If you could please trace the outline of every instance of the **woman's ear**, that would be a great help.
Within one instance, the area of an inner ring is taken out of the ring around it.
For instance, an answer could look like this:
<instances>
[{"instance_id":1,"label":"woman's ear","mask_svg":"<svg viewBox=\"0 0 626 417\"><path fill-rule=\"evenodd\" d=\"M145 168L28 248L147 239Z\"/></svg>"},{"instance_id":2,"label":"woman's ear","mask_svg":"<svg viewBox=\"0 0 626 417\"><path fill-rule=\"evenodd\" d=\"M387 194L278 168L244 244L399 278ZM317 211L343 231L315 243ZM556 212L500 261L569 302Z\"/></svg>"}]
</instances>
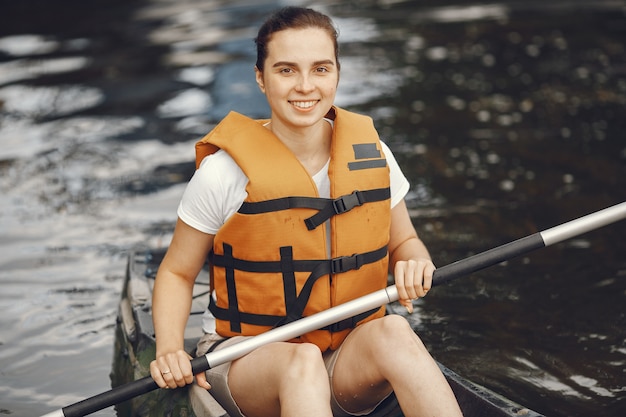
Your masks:
<instances>
[{"instance_id":1,"label":"woman's ear","mask_svg":"<svg viewBox=\"0 0 626 417\"><path fill-rule=\"evenodd\" d=\"M256 66L254 67L255 71L255 76L257 84L261 91L261 92L265 94L265 89L263 79L263 74Z\"/></svg>"}]
</instances>

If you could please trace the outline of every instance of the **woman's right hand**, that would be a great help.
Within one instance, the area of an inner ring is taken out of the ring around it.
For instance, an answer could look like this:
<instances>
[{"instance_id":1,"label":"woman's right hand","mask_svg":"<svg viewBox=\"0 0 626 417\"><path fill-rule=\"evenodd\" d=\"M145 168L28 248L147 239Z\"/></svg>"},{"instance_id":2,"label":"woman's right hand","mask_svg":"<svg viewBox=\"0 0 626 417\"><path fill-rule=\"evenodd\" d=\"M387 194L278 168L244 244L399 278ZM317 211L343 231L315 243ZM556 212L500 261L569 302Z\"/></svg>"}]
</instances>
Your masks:
<instances>
[{"instance_id":1,"label":"woman's right hand","mask_svg":"<svg viewBox=\"0 0 626 417\"><path fill-rule=\"evenodd\" d=\"M182 387L193 382L194 377L192 373L191 363L190 362L191 358L183 349L161 355L157 355L157 359L150 362L150 372L153 379L160 388L171 388ZM205 373L202 372L196 375L196 383L207 390L211 388L210 384L207 382Z\"/></svg>"}]
</instances>

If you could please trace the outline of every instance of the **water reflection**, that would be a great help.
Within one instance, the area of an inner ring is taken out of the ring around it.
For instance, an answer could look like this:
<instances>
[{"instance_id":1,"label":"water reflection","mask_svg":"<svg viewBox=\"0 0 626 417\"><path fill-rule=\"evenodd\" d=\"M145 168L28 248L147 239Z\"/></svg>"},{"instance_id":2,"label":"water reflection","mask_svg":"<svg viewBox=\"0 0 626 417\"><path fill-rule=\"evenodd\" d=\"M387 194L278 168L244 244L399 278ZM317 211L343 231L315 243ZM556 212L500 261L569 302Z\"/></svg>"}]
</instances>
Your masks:
<instances>
[{"instance_id":1,"label":"water reflection","mask_svg":"<svg viewBox=\"0 0 626 417\"><path fill-rule=\"evenodd\" d=\"M3 102L3 110L8 113L17 117L37 119L67 115L96 106L103 101L103 94L97 89L80 86L36 87L13 85L0 89L0 98Z\"/></svg>"}]
</instances>

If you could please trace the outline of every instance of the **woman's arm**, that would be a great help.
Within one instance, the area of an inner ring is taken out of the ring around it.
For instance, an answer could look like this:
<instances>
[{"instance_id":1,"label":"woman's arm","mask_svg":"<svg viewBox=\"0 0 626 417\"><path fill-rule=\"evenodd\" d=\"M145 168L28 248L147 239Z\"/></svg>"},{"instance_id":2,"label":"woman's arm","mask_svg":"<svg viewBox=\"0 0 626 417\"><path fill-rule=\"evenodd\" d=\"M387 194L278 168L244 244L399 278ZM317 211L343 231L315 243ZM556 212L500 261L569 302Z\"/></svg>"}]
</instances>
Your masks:
<instances>
[{"instance_id":1,"label":"woman's arm","mask_svg":"<svg viewBox=\"0 0 626 417\"><path fill-rule=\"evenodd\" d=\"M199 231L189 226L179 219L176 225L172 241L157 273L153 294L153 303L152 310L156 339L156 359L150 364L151 376L159 386L163 388L168 387L173 388L191 383L193 379L190 363L190 357L184 350L184 332L191 307L194 282L202 267L213 244L214 236ZM206 388L209 388L203 373L198 375L198 383Z\"/></svg>"},{"instance_id":2,"label":"woman's arm","mask_svg":"<svg viewBox=\"0 0 626 417\"><path fill-rule=\"evenodd\" d=\"M389 249L390 255L389 270L393 273L401 304L411 313L413 312L412 300L420 297L424 297L431 287L432 283L432 278L435 268L427 248L418 236L411 221L405 202L401 201L391 210L391 223Z\"/></svg>"}]
</instances>

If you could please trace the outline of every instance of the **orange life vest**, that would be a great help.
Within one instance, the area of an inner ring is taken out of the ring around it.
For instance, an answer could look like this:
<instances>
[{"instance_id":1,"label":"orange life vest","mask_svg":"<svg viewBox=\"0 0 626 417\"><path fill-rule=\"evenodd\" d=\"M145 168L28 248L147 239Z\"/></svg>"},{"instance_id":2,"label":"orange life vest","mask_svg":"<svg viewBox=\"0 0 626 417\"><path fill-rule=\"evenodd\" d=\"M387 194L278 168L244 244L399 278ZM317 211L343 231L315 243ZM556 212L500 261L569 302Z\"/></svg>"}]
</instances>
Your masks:
<instances>
[{"instance_id":1,"label":"orange life vest","mask_svg":"<svg viewBox=\"0 0 626 417\"><path fill-rule=\"evenodd\" d=\"M387 285L388 246L390 226L390 188L389 169L371 118L334 107L327 117L334 118L329 174L331 186L331 199L320 198L312 178L289 149L260 120L256 121L236 113L231 113L196 145L196 162L198 166L204 157L220 148L228 152L249 179L246 190L248 195L238 212L231 216L216 234L210 259L212 276L217 302L211 302L210 309L216 318L217 333L224 336L256 335L274 327L315 313L383 288ZM336 349L355 325L384 315L384 306L332 326L303 335L300 340L317 344L321 350ZM327 219L331 223L330 260L327 254Z\"/></svg>"}]
</instances>

